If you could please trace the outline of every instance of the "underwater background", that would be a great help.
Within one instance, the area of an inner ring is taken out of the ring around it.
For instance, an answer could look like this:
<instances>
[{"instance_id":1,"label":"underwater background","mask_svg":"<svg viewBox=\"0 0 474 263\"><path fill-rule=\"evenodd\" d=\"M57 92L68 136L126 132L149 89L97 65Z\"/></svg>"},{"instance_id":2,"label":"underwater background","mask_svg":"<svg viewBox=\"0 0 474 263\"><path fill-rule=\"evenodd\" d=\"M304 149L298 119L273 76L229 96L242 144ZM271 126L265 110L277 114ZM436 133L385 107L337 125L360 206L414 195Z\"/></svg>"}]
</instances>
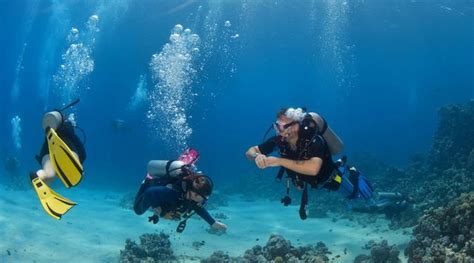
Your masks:
<instances>
[{"instance_id":1,"label":"underwater background","mask_svg":"<svg viewBox=\"0 0 474 263\"><path fill-rule=\"evenodd\" d=\"M430 152L439 122L439 109L449 104L465 104L474 99L474 1L422 0L390 0L260 1L238 0L137 1L129 0L94 1L0 0L0 106L0 157L4 164L1 170L0 182L16 191L30 191L27 173L38 168L34 156L39 152L44 136L41 126L42 115L49 110L60 108L77 98L82 101L69 111L85 132L87 156L81 189L134 193L145 174L147 162L152 159L174 159L187 147L197 148L201 154L198 167L213 178L217 189L234 186L245 175L274 177L276 169L261 171L245 159L244 153L249 147L260 143L266 130L274 120L276 112L283 107L305 107L322 115L345 143L345 153L349 156L366 156L397 167L407 167L416 156ZM283 185L275 188L283 192Z\"/></svg>"}]
</instances>

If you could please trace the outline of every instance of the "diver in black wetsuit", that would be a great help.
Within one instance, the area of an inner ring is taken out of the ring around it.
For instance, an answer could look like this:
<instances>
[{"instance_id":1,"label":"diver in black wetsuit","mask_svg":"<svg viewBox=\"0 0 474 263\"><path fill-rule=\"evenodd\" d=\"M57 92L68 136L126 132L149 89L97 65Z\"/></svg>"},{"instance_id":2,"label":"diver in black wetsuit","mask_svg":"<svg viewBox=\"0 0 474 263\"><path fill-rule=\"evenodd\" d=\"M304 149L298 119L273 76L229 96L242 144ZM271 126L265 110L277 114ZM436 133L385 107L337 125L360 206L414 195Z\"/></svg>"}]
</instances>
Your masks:
<instances>
[{"instance_id":1,"label":"diver in black wetsuit","mask_svg":"<svg viewBox=\"0 0 474 263\"><path fill-rule=\"evenodd\" d=\"M277 177L280 180L285 172L296 187L303 190L299 212L301 220L307 219L306 206L308 202L308 196L307 189L308 185L312 188L324 188L334 191L339 190L342 183L350 187L350 193L346 198L351 199L361 197L367 200L371 198L372 189L365 179L356 169L352 167L356 180L357 188L348 179L348 175L340 171L339 165L333 162L332 155L340 152L344 145L339 138L328 126L325 120L317 114L301 108L283 108L277 115L277 120L273 125L277 135L258 145L250 147L246 153L246 157L257 165L261 169L272 167L281 167ZM290 204L291 200L289 196L289 181L287 187L287 195L280 201L286 206ZM279 151L280 157L270 156L273 151Z\"/></svg>"},{"instance_id":2,"label":"diver in black wetsuit","mask_svg":"<svg viewBox=\"0 0 474 263\"><path fill-rule=\"evenodd\" d=\"M134 210L136 214L141 215L151 208L155 212L153 216L149 217L149 222L156 224L161 217L174 220L182 220L178 226L177 232L182 232L185 227L187 219L195 213L202 217L214 230L226 230L227 226L213 218L204 207L206 201L212 193L213 184L210 178L200 173L193 172L178 161L170 161L166 162L167 175L157 175L152 172L157 168L149 168L154 163L159 162L163 163L163 161L151 161L149 165L148 173L139 190L136 196L134 206ZM176 167L171 173L169 167Z\"/></svg>"}]
</instances>

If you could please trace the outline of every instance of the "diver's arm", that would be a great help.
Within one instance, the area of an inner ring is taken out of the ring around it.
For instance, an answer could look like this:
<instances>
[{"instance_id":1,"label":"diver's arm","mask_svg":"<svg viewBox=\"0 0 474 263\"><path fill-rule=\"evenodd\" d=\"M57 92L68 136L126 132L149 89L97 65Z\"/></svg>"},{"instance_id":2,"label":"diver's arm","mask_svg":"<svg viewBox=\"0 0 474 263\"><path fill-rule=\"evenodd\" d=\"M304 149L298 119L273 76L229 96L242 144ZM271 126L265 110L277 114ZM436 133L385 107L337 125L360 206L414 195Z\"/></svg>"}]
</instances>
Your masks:
<instances>
[{"instance_id":1,"label":"diver's arm","mask_svg":"<svg viewBox=\"0 0 474 263\"><path fill-rule=\"evenodd\" d=\"M198 206L197 205L194 209L195 212L210 225L212 226L216 221L209 213L205 208Z\"/></svg>"},{"instance_id":2,"label":"diver's arm","mask_svg":"<svg viewBox=\"0 0 474 263\"><path fill-rule=\"evenodd\" d=\"M265 162L267 158L267 156L261 153L261 152L258 146L254 146L250 148L246 153L247 158L251 161L254 161L258 168L263 169L267 167L267 165Z\"/></svg>"},{"instance_id":3,"label":"diver's arm","mask_svg":"<svg viewBox=\"0 0 474 263\"><path fill-rule=\"evenodd\" d=\"M246 156L250 161L254 161L255 160L257 165L259 168L263 168L258 165L258 163L256 159L259 155L260 156L259 158L263 157L273 152L276 146L277 146L276 142L279 137L275 136L270 138L266 141L261 144L254 146L250 147L246 152Z\"/></svg>"},{"instance_id":4,"label":"diver's arm","mask_svg":"<svg viewBox=\"0 0 474 263\"><path fill-rule=\"evenodd\" d=\"M258 146L253 146L251 147L247 150L245 156L246 154L247 159L251 161L256 160L254 159L258 156L257 155L261 154L260 150L259 150Z\"/></svg>"},{"instance_id":5,"label":"diver's arm","mask_svg":"<svg viewBox=\"0 0 474 263\"><path fill-rule=\"evenodd\" d=\"M213 218L212 217L204 207L196 206L194 209L195 212L209 224L212 228L216 230L220 230L225 231L227 228L228 227L224 224L218 221L217 221Z\"/></svg>"},{"instance_id":6,"label":"diver's arm","mask_svg":"<svg viewBox=\"0 0 474 263\"><path fill-rule=\"evenodd\" d=\"M284 158L278 157L266 157L265 160L266 167L282 166L283 167L301 174L312 176L316 176L319 172L321 168L323 163L322 159L318 157L314 157L308 160L292 160Z\"/></svg>"}]
</instances>

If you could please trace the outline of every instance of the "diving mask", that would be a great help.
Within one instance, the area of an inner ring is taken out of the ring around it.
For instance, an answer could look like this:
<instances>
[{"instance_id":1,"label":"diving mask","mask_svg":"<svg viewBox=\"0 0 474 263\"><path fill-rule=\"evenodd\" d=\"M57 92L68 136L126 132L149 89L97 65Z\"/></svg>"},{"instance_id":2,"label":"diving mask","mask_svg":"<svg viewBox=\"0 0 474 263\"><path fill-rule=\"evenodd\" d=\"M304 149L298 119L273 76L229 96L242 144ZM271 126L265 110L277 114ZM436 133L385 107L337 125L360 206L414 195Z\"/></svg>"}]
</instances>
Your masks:
<instances>
[{"instance_id":1,"label":"diving mask","mask_svg":"<svg viewBox=\"0 0 474 263\"><path fill-rule=\"evenodd\" d=\"M299 123L295 121L294 121L285 124L280 122L281 121L276 121L273 125L273 127L278 134L279 134L285 131L289 128L295 124Z\"/></svg>"}]
</instances>

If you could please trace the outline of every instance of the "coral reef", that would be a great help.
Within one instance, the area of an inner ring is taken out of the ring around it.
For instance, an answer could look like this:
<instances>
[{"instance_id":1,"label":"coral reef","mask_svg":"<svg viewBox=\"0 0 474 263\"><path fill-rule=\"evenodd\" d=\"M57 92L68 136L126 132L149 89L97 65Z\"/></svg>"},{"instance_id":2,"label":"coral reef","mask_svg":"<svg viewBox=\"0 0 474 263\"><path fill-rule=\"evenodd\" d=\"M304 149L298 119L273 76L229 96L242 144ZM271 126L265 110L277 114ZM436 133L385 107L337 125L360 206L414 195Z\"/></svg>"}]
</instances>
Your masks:
<instances>
[{"instance_id":1,"label":"coral reef","mask_svg":"<svg viewBox=\"0 0 474 263\"><path fill-rule=\"evenodd\" d=\"M405 254L409 257L409 262L474 262L474 192L470 192L448 203L446 207L432 208L426 211L413 231L414 238L405 250Z\"/></svg>"},{"instance_id":2,"label":"coral reef","mask_svg":"<svg viewBox=\"0 0 474 263\"><path fill-rule=\"evenodd\" d=\"M237 259L234 259L224 252L219 250L220 251L216 251L208 258L200 261L203 263L220 263L235 262L239 262ZM243 261L239 261L241 262Z\"/></svg>"},{"instance_id":3,"label":"coral reef","mask_svg":"<svg viewBox=\"0 0 474 263\"><path fill-rule=\"evenodd\" d=\"M257 245L247 250L242 257L232 257L221 251L216 251L208 258L201 261L206 263L217 262L322 262L329 262L328 254L331 254L323 242L319 242L315 245L309 245L297 247L292 246L290 241L285 239L279 235L271 235L267 243L264 247Z\"/></svg>"},{"instance_id":4,"label":"coral reef","mask_svg":"<svg viewBox=\"0 0 474 263\"><path fill-rule=\"evenodd\" d=\"M366 255L360 255L355 258L354 263L397 263L401 262L399 256L400 252L398 248L393 245L391 247L385 239L381 243L377 243L373 241L366 244L365 248L370 249L370 256Z\"/></svg>"},{"instance_id":5,"label":"coral reef","mask_svg":"<svg viewBox=\"0 0 474 263\"><path fill-rule=\"evenodd\" d=\"M359 158L356 162L362 171L366 173L373 183L377 191L385 191L400 192L409 196L412 204L409 208L399 213L387 215L391 222L391 228L409 227L416 225L424 210L444 205L464 193L474 190L474 133L474 101L461 105L449 105L441 108L439 112L440 118L433 145L427 156L418 155L414 157L408 167L404 169L394 167L369 158Z\"/></svg>"},{"instance_id":6,"label":"coral reef","mask_svg":"<svg viewBox=\"0 0 474 263\"><path fill-rule=\"evenodd\" d=\"M465 105L449 105L441 108L439 112L440 120L433 145L430 154L430 166L436 170L443 170L454 167L462 168L466 167L469 161L469 157L474 147L474 101L470 101Z\"/></svg>"},{"instance_id":7,"label":"coral reef","mask_svg":"<svg viewBox=\"0 0 474 263\"><path fill-rule=\"evenodd\" d=\"M149 262L157 262L170 261L177 260L173 253L169 239L169 235L163 233L156 234L158 233L150 234L144 234L140 236L140 245L137 244L129 239L126 240L125 249L120 251L120 262L128 263Z\"/></svg>"}]
</instances>

